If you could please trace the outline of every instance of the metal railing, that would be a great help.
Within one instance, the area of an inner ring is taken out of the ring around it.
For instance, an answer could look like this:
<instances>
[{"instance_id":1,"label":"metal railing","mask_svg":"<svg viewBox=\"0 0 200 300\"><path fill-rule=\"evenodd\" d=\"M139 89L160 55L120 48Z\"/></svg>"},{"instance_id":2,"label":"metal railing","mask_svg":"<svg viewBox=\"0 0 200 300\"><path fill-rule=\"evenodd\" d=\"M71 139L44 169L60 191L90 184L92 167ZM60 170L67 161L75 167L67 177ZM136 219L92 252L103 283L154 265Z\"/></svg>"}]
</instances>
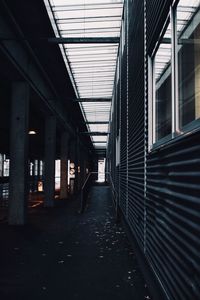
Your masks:
<instances>
[{"instance_id":1,"label":"metal railing","mask_svg":"<svg viewBox=\"0 0 200 300\"><path fill-rule=\"evenodd\" d=\"M81 204L80 211L78 212L82 213L84 212L87 202L87 200L88 196L92 181L93 181L94 177L93 175L95 174L99 174L96 172L90 172L87 177L81 189L81 195L80 193L81 200Z\"/></svg>"}]
</instances>

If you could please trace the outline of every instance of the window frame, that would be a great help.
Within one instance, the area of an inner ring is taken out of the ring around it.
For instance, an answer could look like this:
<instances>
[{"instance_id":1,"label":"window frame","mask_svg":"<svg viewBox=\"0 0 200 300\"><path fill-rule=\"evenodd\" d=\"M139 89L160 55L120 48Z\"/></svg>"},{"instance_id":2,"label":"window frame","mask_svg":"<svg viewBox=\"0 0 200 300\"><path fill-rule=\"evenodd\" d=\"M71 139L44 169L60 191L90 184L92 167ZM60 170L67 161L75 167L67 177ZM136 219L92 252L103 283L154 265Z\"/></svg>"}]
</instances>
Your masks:
<instances>
[{"instance_id":1,"label":"window frame","mask_svg":"<svg viewBox=\"0 0 200 300\"><path fill-rule=\"evenodd\" d=\"M162 29L158 40L151 54L147 55L148 71L148 153L156 149L164 146L181 138L189 134L192 134L197 131L200 131L200 118L192 121L185 125L180 129L180 124L179 120L180 116L179 105L178 82L178 50L177 27L177 8L180 0L176 0L170 7L169 13L167 17L164 25ZM160 44L170 21L171 25L171 66L172 72L171 77L172 99L171 98L172 104L171 133L160 139L156 141L156 102L155 79L155 57Z\"/></svg>"},{"instance_id":2,"label":"window frame","mask_svg":"<svg viewBox=\"0 0 200 300\"><path fill-rule=\"evenodd\" d=\"M148 133L149 139L148 148L149 152L155 148L168 142L172 139L172 132L164 137L156 141L156 94L155 73L155 60L156 54L168 26L171 21L171 14L169 13L167 17L164 25L162 29L158 40L151 55L148 55L148 118L149 122L148 127L149 128ZM171 46L173 41L172 36L171 38ZM173 114L173 106L172 108L172 116ZM171 65L172 71L173 73L173 69Z\"/></svg>"}]
</instances>

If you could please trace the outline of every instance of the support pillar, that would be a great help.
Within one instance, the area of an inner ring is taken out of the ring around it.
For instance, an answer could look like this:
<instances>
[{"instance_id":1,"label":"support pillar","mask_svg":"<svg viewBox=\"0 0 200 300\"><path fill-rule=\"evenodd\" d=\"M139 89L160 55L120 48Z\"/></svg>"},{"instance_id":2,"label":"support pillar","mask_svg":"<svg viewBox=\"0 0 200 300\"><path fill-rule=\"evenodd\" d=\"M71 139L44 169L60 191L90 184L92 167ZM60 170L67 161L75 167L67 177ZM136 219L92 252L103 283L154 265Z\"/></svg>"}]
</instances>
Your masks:
<instances>
[{"instance_id":1,"label":"support pillar","mask_svg":"<svg viewBox=\"0 0 200 300\"><path fill-rule=\"evenodd\" d=\"M10 166L9 189L9 204L8 221L10 225L24 225L26 222L27 213L28 197L29 188L28 187L29 170L28 157L28 129L29 107L29 85L24 82L14 82L12 85L11 108L11 116L10 139Z\"/></svg>"},{"instance_id":2,"label":"support pillar","mask_svg":"<svg viewBox=\"0 0 200 300\"><path fill-rule=\"evenodd\" d=\"M60 191L60 197L61 199L65 199L68 198L68 156L69 158L68 152L69 144L68 146L69 140L69 136L68 132L64 132L61 137L61 158L60 162L61 170Z\"/></svg>"},{"instance_id":3,"label":"support pillar","mask_svg":"<svg viewBox=\"0 0 200 300\"><path fill-rule=\"evenodd\" d=\"M47 207L52 207L54 206L55 186L55 165L56 145L56 118L52 116L48 117L45 121L45 150L44 171L44 206Z\"/></svg>"}]
</instances>

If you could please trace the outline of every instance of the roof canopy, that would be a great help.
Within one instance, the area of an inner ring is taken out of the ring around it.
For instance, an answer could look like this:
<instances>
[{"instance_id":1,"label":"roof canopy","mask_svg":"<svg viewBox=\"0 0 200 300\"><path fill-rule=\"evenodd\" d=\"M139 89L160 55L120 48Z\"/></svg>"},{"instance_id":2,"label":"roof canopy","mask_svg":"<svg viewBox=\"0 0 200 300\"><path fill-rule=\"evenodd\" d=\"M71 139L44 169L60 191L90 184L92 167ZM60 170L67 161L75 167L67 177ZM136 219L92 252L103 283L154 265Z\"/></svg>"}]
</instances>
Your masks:
<instances>
[{"instance_id":1,"label":"roof canopy","mask_svg":"<svg viewBox=\"0 0 200 300\"><path fill-rule=\"evenodd\" d=\"M110 113L113 88L118 52L119 41L123 6L123 0L49 0L53 14L52 22L56 23L57 29L56 34L58 38L63 38L61 48L65 61L67 65L76 94L78 100L89 132L91 132L91 139L95 148L106 148L107 141L108 125ZM92 132L100 134L94 136ZM82 101L87 98L89 101ZM100 135L101 132L105 134Z\"/></svg>"}]
</instances>

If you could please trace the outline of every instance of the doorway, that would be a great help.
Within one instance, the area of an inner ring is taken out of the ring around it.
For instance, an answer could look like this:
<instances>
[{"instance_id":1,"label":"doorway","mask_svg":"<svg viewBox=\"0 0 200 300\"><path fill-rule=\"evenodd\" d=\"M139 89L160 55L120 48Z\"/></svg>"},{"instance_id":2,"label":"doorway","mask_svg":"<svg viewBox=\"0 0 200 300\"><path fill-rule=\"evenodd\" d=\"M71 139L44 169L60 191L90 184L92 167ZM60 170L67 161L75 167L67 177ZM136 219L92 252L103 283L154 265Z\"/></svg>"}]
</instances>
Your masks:
<instances>
[{"instance_id":1,"label":"doorway","mask_svg":"<svg viewBox=\"0 0 200 300\"><path fill-rule=\"evenodd\" d=\"M104 159L98 160L98 182L105 182L105 157Z\"/></svg>"}]
</instances>

